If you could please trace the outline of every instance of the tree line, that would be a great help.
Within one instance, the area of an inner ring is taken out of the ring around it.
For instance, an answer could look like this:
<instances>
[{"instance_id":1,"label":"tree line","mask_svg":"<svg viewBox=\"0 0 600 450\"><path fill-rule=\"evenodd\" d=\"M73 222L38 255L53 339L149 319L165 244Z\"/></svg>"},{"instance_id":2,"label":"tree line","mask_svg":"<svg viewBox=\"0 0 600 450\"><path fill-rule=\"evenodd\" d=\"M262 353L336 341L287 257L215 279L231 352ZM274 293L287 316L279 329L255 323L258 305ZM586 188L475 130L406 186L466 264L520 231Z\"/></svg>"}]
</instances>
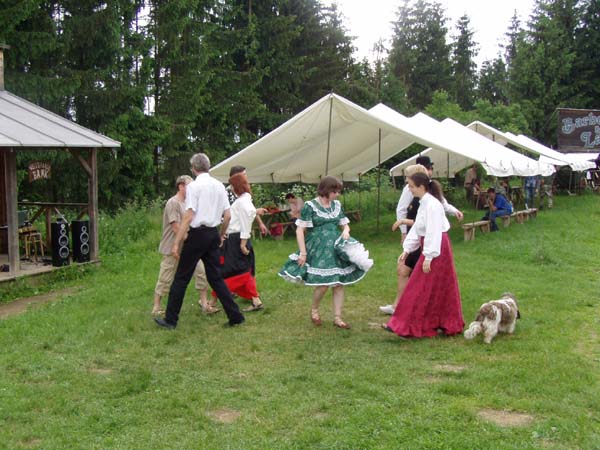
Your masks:
<instances>
[{"instance_id":1,"label":"tree line","mask_svg":"<svg viewBox=\"0 0 600 450\"><path fill-rule=\"evenodd\" d=\"M451 25L441 4L433 0L406 0L399 2L391 42L377 42L375 61L355 59L353 41L338 7L307 0L0 0L0 41L12 46L5 56L7 90L122 142L121 149L100 152L100 203L105 208L117 208L125 202L171 192L174 176L187 172L190 152L202 149L215 163L247 146L327 93L335 92L369 109L380 101L407 115L423 110L438 119L452 117L464 123L478 118L502 129L529 134L549 145L555 143L556 107L597 108L600 72L600 0L538 0L527 23L520 23L515 12L497 57L483 63L479 70L474 62L478 49L467 14ZM73 158L59 151L44 155L62 167L60 178L36 185L20 182L20 191L31 200L50 195L57 201L80 201L85 182Z\"/></svg>"}]
</instances>

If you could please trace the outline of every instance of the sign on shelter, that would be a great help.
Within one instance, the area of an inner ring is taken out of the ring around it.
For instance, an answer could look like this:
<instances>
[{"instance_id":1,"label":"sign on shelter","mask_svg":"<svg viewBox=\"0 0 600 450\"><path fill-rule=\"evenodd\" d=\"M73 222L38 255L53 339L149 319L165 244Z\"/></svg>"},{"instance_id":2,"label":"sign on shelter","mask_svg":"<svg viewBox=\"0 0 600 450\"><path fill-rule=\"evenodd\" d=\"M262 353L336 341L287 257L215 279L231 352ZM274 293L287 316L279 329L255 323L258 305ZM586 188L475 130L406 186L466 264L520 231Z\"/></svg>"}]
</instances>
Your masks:
<instances>
[{"instance_id":1,"label":"sign on shelter","mask_svg":"<svg viewBox=\"0 0 600 450\"><path fill-rule=\"evenodd\" d=\"M558 118L559 122L557 131L558 137L558 150L564 152L568 151L581 152L598 152L600 149L600 110L574 109L558 108Z\"/></svg>"},{"instance_id":2,"label":"sign on shelter","mask_svg":"<svg viewBox=\"0 0 600 450\"><path fill-rule=\"evenodd\" d=\"M51 166L49 162L34 161L28 166L29 180L30 183L37 180L44 179L50 179L51 173Z\"/></svg>"}]
</instances>

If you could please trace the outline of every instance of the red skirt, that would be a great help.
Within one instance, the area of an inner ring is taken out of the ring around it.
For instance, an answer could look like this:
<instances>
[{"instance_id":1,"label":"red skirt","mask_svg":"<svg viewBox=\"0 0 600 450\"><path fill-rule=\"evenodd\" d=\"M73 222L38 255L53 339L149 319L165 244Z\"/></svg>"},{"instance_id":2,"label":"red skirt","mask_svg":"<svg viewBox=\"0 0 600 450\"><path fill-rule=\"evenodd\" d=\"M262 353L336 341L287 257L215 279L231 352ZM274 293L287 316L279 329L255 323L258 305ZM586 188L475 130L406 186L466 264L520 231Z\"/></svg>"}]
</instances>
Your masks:
<instances>
[{"instance_id":1,"label":"red skirt","mask_svg":"<svg viewBox=\"0 0 600 450\"><path fill-rule=\"evenodd\" d=\"M231 293L234 293L240 297L247 299L251 299L254 297L259 297L259 294L257 290L256 281L255 277L249 271L241 274L232 276L224 279L225 282ZM212 291L212 296L216 298L216 292Z\"/></svg>"},{"instance_id":2,"label":"red skirt","mask_svg":"<svg viewBox=\"0 0 600 450\"><path fill-rule=\"evenodd\" d=\"M411 275L394 313L387 325L399 336L408 337L429 337L437 335L440 328L446 335L458 334L462 332L464 325L459 288L454 265L451 245L446 233L442 233L441 254L432 260L430 273L425 274L422 269L425 256L421 255Z\"/></svg>"}]
</instances>

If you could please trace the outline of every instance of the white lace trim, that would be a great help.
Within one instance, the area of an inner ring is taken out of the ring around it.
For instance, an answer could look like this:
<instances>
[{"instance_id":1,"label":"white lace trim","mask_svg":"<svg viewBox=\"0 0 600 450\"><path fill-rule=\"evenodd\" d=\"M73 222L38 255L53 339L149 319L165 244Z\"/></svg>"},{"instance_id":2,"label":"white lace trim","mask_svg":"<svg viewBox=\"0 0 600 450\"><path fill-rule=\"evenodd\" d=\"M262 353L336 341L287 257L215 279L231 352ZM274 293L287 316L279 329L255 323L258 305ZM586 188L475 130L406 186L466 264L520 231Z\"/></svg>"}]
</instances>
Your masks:
<instances>
[{"instance_id":1,"label":"white lace trim","mask_svg":"<svg viewBox=\"0 0 600 450\"><path fill-rule=\"evenodd\" d=\"M340 213L341 209L341 205L339 201L335 200L333 202L333 209L329 212L325 212L318 207L324 208L321 204L317 205L317 200L315 199L307 202L316 214L318 216L322 218L331 219L335 219Z\"/></svg>"},{"instance_id":2,"label":"white lace trim","mask_svg":"<svg viewBox=\"0 0 600 450\"><path fill-rule=\"evenodd\" d=\"M307 286L324 286L351 285L356 283L363 279L366 273L361 274L361 276L355 280L347 282L343 282L337 281L326 283L307 283L299 276L292 275L286 271L283 273L279 273L278 275L287 281Z\"/></svg>"},{"instance_id":3,"label":"white lace trim","mask_svg":"<svg viewBox=\"0 0 600 450\"><path fill-rule=\"evenodd\" d=\"M306 221L299 219L297 219L295 223L296 226L299 227L308 228L312 228L313 226L313 225L312 221Z\"/></svg>"},{"instance_id":4,"label":"white lace trim","mask_svg":"<svg viewBox=\"0 0 600 450\"><path fill-rule=\"evenodd\" d=\"M338 225L343 226L351 222L350 221L347 217L343 217L345 218L340 219L338 223Z\"/></svg>"},{"instance_id":5,"label":"white lace trim","mask_svg":"<svg viewBox=\"0 0 600 450\"><path fill-rule=\"evenodd\" d=\"M336 267L332 268L315 268L306 263L307 269L307 273L315 275L324 276L344 275L348 275L354 272L358 268L354 265L351 265L345 268L340 268ZM288 257L295 262L298 258L298 254L292 254Z\"/></svg>"}]
</instances>

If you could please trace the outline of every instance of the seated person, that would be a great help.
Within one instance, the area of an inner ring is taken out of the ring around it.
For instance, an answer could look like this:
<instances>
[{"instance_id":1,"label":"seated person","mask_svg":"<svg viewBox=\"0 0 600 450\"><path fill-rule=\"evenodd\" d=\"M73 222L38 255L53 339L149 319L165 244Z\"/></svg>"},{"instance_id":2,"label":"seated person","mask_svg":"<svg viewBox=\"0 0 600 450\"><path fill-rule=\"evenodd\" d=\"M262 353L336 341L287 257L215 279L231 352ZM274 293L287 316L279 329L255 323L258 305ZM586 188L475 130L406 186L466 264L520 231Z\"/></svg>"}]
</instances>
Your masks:
<instances>
[{"instance_id":1,"label":"seated person","mask_svg":"<svg viewBox=\"0 0 600 450\"><path fill-rule=\"evenodd\" d=\"M300 198L297 198L293 193L287 193L285 197L286 201L290 208L290 212L289 212L291 219L300 219L300 213L304 205L304 201Z\"/></svg>"},{"instance_id":2,"label":"seated person","mask_svg":"<svg viewBox=\"0 0 600 450\"><path fill-rule=\"evenodd\" d=\"M488 196L488 202L489 210L487 214L481 220L490 220L490 227L491 231L498 231L498 227L495 220L498 217L512 214L512 206L508 200L501 194L495 192L494 188L490 188L487 190Z\"/></svg>"}]
</instances>

